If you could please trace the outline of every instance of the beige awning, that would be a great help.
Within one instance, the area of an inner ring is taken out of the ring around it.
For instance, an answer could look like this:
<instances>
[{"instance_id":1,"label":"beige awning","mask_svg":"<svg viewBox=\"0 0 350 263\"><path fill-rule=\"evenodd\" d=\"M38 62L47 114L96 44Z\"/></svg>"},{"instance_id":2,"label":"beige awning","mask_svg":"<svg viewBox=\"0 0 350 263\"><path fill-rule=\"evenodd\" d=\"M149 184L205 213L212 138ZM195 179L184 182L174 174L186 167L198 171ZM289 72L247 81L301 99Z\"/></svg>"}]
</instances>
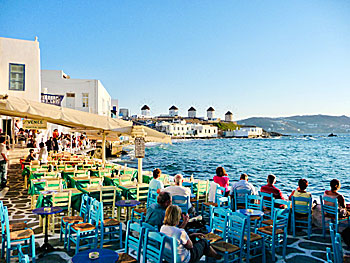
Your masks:
<instances>
[{"instance_id":1,"label":"beige awning","mask_svg":"<svg viewBox=\"0 0 350 263\"><path fill-rule=\"evenodd\" d=\"M97 137L103 137L102 131L107 140L122 135L132 136L135 129L134 127L140 128L140 126L133 126L132 122L99 115L53 105L41 103L6 95L2 97L0 94L0 115L4 115L8 116L39 120L45 120L48 122L76 129L82 132L95 131ZM171 137L167 135L149 128L142 126L146 141L152 142L171 143Z\"/></svg>"}]
</instances>

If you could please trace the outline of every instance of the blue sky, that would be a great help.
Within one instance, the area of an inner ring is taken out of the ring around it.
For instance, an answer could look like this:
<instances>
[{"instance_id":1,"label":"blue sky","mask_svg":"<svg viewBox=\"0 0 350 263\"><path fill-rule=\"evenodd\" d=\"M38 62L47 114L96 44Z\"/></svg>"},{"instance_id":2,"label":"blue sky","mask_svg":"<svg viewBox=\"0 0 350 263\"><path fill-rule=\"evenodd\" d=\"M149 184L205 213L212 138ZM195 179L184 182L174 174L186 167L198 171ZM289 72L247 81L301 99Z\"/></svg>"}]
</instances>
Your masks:
<instances>
[{"instance_id":1,"label":"blue sky","mask_svg":"<svg viewBox=\"0 0 350 263\"><path fill-rule=\"evenodd\" d=\"M119 99L120 107L129 108L133 114L139 114L142 104L148 104L153 114L167 113L170 106L174 104L180 109L180 114L187 115L187 110L191 105L196 108L199 116L204 116L207 108L213 106L219 118L228 110L232 111L237 119L255 116L282 116L309 114L350 115L350 2L338 0L269 1L181 0L138 1L134 0L114 1L32 1L0 0L0 36L14 38L34 40L37 35L40 43L42 69L61 69L73 78L100 79L113 98Z\"/></svg>"}]
</instances>

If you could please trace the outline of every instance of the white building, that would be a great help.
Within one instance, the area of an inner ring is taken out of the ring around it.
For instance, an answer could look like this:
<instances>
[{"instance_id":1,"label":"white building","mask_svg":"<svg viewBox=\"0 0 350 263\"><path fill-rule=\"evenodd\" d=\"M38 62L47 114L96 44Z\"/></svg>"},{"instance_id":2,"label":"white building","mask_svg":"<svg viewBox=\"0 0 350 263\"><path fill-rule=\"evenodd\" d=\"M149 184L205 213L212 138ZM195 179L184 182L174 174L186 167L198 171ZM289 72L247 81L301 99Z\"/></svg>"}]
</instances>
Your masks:
<instances>
[{"instance_id":1,"label":"white building","mask_svg":"<svg viewBox=\"0 0 350 263\"><path fill-rule=\"evenodd\" d=\"M242 127L242 128L232 131L225 131L224 134L225 137L231 137L246 138L250 138L261 137L263 133L263 129L259 127Z\"/></svg>"},{"instance_id":2,"label":"white building","mask_svg":"<svg viewBox=\"0 0 350 263\"><path fill-rule=\"evenodd\" d=\"M17 97L39 102L41 97L40 66L40 54L39 43L37 38L33 41L14 39L0 37L0 94L4 95L6 94Z\"/></svg>"},{"instance_id":3,"label":"white building","mask_svg":"<svg viewBox=\"0 0 350 263\"><path fill-rule=\"evenodd\" d=\"M178 116L178 108L177 107L173 105L173 106L169 108L169 116L173 117Z\"/></svg>"},{"instance_id":4,"label":"white building","mask_svg":"<svg viewBox=\"0 0 350 263\"><path fill-rule=\"evenodd\" d=\"M141 115L145 117L149 117L150 115L150 109L148 105L144 105L141 109Z\"/></svg>"},{"instance_id":5,"label":"white building","mask_svg":"<svg viewBox=\"0 0 350 263\"><path fill-rule=\"evenodd\" d=\"M225 115L225 122L233 122L233 115L229 110Z\"/></svg>"},{"instance_id":6,"label":"white building","mask_svg":"<svg viewBox=\"0 0 350 263\"><path fill-rule=\"evenodd\" d=\"M215 111L213 107L209 107L207 110L207 116L208 120L214 120L215 118Z\"/></svg>"},{"instance_id":7,"label":"white building","mask_svg":"<svg viewBox=\"0 0 350 263\"><path fill-rule=\"evenodd\" d=\"M0 37L0 94L3 95L7 94L10 96L26 99L39 102L41 97L40 64L40 50L37 38L33 41L7 38ZM0 127L3 132L12 137L12 126L13 128L12 118L1 116L2 121L0 123Z\"/></svg>"},{"instance_id":8,"label":"white building","mask_svg":"<svg viewBox=\"0 0 350 263\"><path fill-rule=\"evenodd\" d=\"M182 120L184 121L174 123L166 122L165 121L156 123L156 128L160 131L165 133L171 136L178 137L187 137L189 138L194 137L198 137L202 138L207 137L217 137L218 132L218 128L213 126L207 125L186 123L186 121Z\"/></svg>"},{"instance_id":9,"label":"white building","mask_svg":"<svg viewBox=\"0 0 350 263\"><path fill-rule=\"evenodd\" d=\"M111 106L111 97L100 81L92 79L72 79L61 70L41 70L41 84L43 93L46 93L58 95L64 95L62 106L65 107L101 115L110 116Z\"/></svg>"},{"instance_id":10,"label":"white building","mask_svg":"<svg viewBox=\"0 0 350 263\"><path fill-rule=\"evenodd\" d=\"M191 118L196 118L196 109L194 107L190 107L188 111L188 117Z\"/></svg>"}]
</instances>

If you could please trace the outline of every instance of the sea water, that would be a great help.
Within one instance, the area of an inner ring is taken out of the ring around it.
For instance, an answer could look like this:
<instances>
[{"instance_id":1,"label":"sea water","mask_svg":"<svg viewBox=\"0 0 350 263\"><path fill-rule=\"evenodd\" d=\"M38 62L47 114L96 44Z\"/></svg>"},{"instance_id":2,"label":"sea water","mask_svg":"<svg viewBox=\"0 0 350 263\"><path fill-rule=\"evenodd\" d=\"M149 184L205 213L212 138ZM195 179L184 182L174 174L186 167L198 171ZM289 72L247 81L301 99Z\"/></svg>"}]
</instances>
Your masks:
<instances>
[{"instance_id":1,"label":"sea water","mask_svg":"<svg viewBox=\"0 0 350 263\"><path fill-rule=\"evenodd\" d=\"M277 178L276 187L280 188L284 195L288 195L297 187L299 178L306 178L309 182L308 191L312 193L314 197L321 195L326 189L330 189L330 180L337 178L342 184L340 192L345 196L346 201L350 202L350 136L327 137L318 135L310 137L298 136L282 137L274 139L220 139L175 141L172 145L153 145L146 148L146 155L143 161L143 169L148 171L158 167L166 174L173 175L180 173L186 176L194 175L195 178L212 179L218 166L224 167L230 179L230 183L238 181L241 173L247 173L252 184L259 189L262 185L266 184L267 175L273 173ZM137 168L137 162L135 161L128 166Z\"/></svg>"}]
</instances>

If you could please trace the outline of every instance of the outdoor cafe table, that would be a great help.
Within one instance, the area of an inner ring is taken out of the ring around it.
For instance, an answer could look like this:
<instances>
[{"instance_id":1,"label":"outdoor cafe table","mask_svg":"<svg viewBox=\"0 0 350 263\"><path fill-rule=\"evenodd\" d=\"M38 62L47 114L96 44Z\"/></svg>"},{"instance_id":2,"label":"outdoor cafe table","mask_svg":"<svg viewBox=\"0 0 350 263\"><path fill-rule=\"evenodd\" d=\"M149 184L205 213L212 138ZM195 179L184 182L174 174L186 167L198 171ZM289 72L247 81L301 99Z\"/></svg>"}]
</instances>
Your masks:
<instances>
[{"instance_id":1,"label":"outdoor cafe table","mask_svg":"<svg viewBox=\"0 0 350 263\"><path fill-rule=\"evenodd\" d=\"M129 216L130 208L138 206L141 202L136 200L120 200L115 203L116 207L117 205L118 211L118 221L120 221L120 219L121 207L125 207L127 208L126 221L127 223Z\"/></svg>"},{"instance_id":2,"label":"outdoor cafe table","mask_svg":"<svg viewBox=\"0 0 350 263\"><path fill-rule=\"evenodd\" d=\"M118 253L112 250L108 249L99 249L95 248L97 249L91 249L83 251L80 252L73 257L72 260L73 263L116 263L119 258L119 257ZM91 259L89 258L89 254L93 252L97 252L99 253L99 257L95 259Z\"/></svg>"},{"instance_id":3,"label":"outdoor cafe table","mask_svg":"<svg viewBox=\"0 0 350 263\"><path fill-rule=\"evenodd\" d=\"M71 191L72 195L71 200L72 207L75 202L78 202L78 198L80 204L80 200L82 193L81 191L75 188L65 188L67 189L62 189L62 191L48 190L50 191L40 191L40 193L36 203L36 207L38 208L43 207L47 207L52 206L52 194L61 192L67 192Z\"/></svg>"},{"instance_id":4,"label":"outdoor cafe table","mask_svg":"<svg viewBox=\"0 0 350 263\"><path fill-rule=\"evenodd\" d=\"M55 181L58 179L56 178L47 178L45 179L36 179L30 180L30 186L28 190L28 194L33 195L41 194L40 193L40 191L43 191L46 185L46 182L51 180ZM66 186L66 185L65 181L62 181L63 187L64 189Z\"/></svg>"},{"instance_id":5,"label":"outdoor cafe table","mask_svg":"<svg viewBox=\"0 0 350 263\"><path fill-rule=\"evenodd\" d=\"M41 215L41 216L45 217L46 222L45 227L45 233L44 244L39 248L41 249L43 254L45 254L49 252L54 251L54 248L49 244L48 239L48 216L52 214L60 213L63 209L59 207L41 207L33 210L31 211L35 214Z\"/></svg>"}]
</instances>

